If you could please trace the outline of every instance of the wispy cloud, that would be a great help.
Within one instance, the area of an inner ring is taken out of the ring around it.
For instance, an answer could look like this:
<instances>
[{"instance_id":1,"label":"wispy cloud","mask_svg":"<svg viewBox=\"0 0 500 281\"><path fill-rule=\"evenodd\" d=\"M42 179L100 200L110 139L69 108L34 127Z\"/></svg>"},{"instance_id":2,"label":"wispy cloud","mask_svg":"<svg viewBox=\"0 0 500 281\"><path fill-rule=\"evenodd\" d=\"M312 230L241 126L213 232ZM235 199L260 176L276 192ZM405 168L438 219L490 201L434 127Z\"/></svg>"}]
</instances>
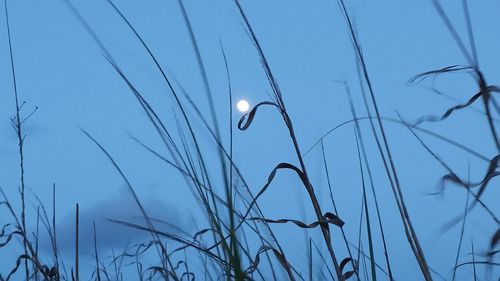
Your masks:
<instances>
[{"instance_id":1,"label":"wispy cloud","mask_svg":"<svg viewBox=\"0 0 500 281\"><path fill-rule=\"evenodd\" d=\"M127 246L142 239L148 239L150 235L145 231L138 230L109 221L109 219L120 220L142 225L146 225L139 208L127 189L123 188L114 196L99 202L92 206L80 206L80 231L79 246L82 253L92 253L94 248L93 229L93 223L96 223L97 243L99 250L104 250L113 248L118 249L123 249ZM185 218L172 206L152 194L141 197L141 201L147 212L150 217L167 222L168 224L157 222L154 224L159 230L176 233L187 225L184 220ZM69 215L60 221L57 226L57 240L59 249L63 253L69 253L74 251L75 243L75 215Z\"/></svg>"}]
</instances>

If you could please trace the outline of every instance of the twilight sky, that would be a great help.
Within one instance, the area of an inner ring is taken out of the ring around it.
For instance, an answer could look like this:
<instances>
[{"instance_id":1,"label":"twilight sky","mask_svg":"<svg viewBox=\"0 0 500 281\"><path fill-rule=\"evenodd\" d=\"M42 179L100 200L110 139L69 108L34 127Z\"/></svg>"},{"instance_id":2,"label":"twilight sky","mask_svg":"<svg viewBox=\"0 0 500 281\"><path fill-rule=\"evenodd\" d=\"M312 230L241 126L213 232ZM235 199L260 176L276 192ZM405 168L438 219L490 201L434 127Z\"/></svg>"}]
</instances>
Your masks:
<instances>
[{"instance_id":1,"label":"twilight sky","mask_svg":"<svg viewBox=\"0 0 500 281\"><path fill-rule=\"evenodd\" d=\"M119 250L148 236L107 222L107 217L134 221L140 214L120 176L102 152L78 128L83 128L101 143L115 159L132 183L150 214L192 233L208 225L181 174L142 147L129 136L134 136L168 158L168 153L147 117L125 83L104 57L101 50L62 1L9 1L9 13L19 98L25 102L21 113L26 116L37 106L37 111L25 123L26 187L50 207L52 186L56 184L59 234L62 250L71 262L74 206L78 201L81 209L84 252L90 257L93 245L89 237L93 220L97 226L101 251L107 256L111 247ZM352 118L345 89L337 80L345 80L351 89L358 115L366 117L356 70L355 56L345 22L336 1L246 1L241 2L280 86L302 150L306 151L325 133L335 126ZM475 82L467 72L448 74L412 86L407 81L421 72L467 63L430 1L345 1L355 24L382 116L397 118L396 111L409 122L425 115L440 115L453 105L466 101L478 91ZM224 0L202 1L184 1L206 67L225 146L229 144L229 126L234 128L234 160L255 193L266 182L269 172L280 162L297 163L287 131L280 116L270 108L260 109L251 127L242 133L235 125L242 114L236 111L236 100L247 99L251 106L270 98L271 92L257 54L244 28L234 2ZM463 211L466 194L462 188L449 185L443 196L431 196L446 171L419 143L407 129L398 124L385 123L409 211L430 265L448 280L451 276L460 232L458 225L446 232L441 227ZM208 119L210 112L195 54L177 1L149 1L116 0L116 4L148 44L179 90L181 86ZM141 92L180 142L176 122L180 113L165 83L145 51L125 24L106 1L71 1L91 26L127 76ZM340 217L346 222L345 231L354 244L357 240L362 191L352 122L340 128L325 138L325 149ZM400 217L367 121L361 121L393 264L397 280L418 280L421 274L405 239ZM9 123L15 109L5 18L0 21L0 101L0 186L14 203L18 205L19 165L16 134ZM495 1L469 1L472 22L480 66L490 84L499 84L500 38L496 36L500 3ZM444 135L490 158L496 154L484 115L474 110L484 110L479 102L440 123L424 123L422 127ZM265 215L271 219L290 218L313 222L314 213L305 191L291 172L279 172L271 188L259 201ZM432 137L421 134L422 139L459 174L466 179L469 165L471 181L481 180L488 163ZM478 252L485 250L490 237L498 226L477 206L467 221L461 261L470 261L471 239ZM306 252L304 231L291 225L278 225L273 228L282 241L292 262L304 265ZM304 158L325 211L332 211L320 149L316 147ZM215 143L189 103L183 98L209 163L214 167L213 178L220 183ZM464 41L468 42L462 7L458 1L447 1L442 3ZM498 180L492 180L483 200L496 214L500 213ZM229 65L234 103L229 105L227 82L220 42L224 45ZM36 199L30 194L28 214L32 226L36 217ZM468 266L459 269L461 280L471 280L472 268ZM0 261L13 256L14 249L0 250ZM0 223L11 219L6 210L0 210ZM310 230L309 234L320 243L319 230ZM376 242L377 257L382 264L382 247ZM15 263L0 263L1 274ZM333 245L343 246L338 231ZM229 124L229 106L233 106L233 124ZM445 95L435 94L429 87L435 87ZM493 270L494 276L500 276L498 267Z\"/></svg>"}]
</instances>

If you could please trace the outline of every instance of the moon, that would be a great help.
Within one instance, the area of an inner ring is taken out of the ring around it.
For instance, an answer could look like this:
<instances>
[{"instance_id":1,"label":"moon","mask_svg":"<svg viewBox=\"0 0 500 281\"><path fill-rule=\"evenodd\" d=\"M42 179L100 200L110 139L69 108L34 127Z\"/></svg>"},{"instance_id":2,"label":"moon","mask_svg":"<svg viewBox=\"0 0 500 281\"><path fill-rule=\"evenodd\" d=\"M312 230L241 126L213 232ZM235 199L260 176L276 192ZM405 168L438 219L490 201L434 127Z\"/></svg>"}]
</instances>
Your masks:
<instances>
[{"instance_id":1,"label":"moon","mask_svg":"<svg viewBox=\"0 0 500 281\"><path fill-rule=\"evenodd\" d=\"M245 113L249 110L250 106L247 100L246 100L243 99L238 101L236 107L237 105L237 108L240 112Z\"/></svg>"}]
</instances>

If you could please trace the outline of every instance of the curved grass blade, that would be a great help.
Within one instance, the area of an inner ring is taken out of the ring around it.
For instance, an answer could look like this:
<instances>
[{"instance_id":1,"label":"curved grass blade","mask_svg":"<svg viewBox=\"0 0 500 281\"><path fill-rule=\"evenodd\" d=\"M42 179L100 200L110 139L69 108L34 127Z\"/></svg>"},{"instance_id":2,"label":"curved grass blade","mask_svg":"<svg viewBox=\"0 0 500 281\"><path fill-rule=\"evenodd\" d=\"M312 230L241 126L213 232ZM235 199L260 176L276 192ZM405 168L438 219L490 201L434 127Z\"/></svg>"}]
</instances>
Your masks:
<instances>
[{"instance_id":1,"label":"curved grass blade","mask_svg":"<svg viewBox=\"0 0 500 281\"><path fill-rule=\"evenodd\" d=\"M381 120L405 126L409 126L413 129L441 140L462 150L488 163L490 160L489 158L474 150L469 148L466 146L446 137L439 134L417 126L407 123L405 123L400 120L392 118L385 117L381 117ZM339 129L349 124L354 122L359 121L378 119L378 117L369 116L365 116L348 120L341 123L335 126L331 129L325 133L315 142L308 148L305 154L306 156L313 149L320 144L321 140L322 140Z\"/></svg>"},{"instance_id":2,"label":"curved grass blade","mask_svg":"<svg viewBox=\"0 0 500 281\"><path fill-rule=\"evenodd\" d=\"M409 79L408 83L412 84L417 83L419 83L426 79L426 78L433 77L447 73L453 73L460 72L464 70L469 70L473 71L474 68L470 66L456 65L452 65L440 69L428 71L420 74L416 75Z\"/></svg>"},{"instance_id":3,"label":"curved grass blade","mask_svg":"<svg viewBox=\"0 0 500 281\"><path fill-rule=\"evenodd\" d=\"M256 270L260 262L260 255L268 251L272 251L279 262L285 270L287 273L289 279L291 280L295 280L291 266L287 260L284 255L283 255L277 250L272 247L268 246L261 246L257 252L252 264L251 263L250 267L245 270L246 273L250 274Z\"/></svg>"},{"instance_id":4,"label":"curved grass blade","mask_svg":"<svg viewBox=\"0 0 500 281\"><path fill-rule=\"evenodd\" d=\"M335 226L341 227L345 224L344 223L340 218L333 214L329 212L327 212L323 217L323 221L317 221L307 224L301 221L292 219L279 219L275 220L263 218L252 217L247 220L266 221L264 222L275 224L292 223L296 225L301 228L314 228L321 224L326 224L324 223L332 224L337 225Z\"/></svg>"}]
</instances>

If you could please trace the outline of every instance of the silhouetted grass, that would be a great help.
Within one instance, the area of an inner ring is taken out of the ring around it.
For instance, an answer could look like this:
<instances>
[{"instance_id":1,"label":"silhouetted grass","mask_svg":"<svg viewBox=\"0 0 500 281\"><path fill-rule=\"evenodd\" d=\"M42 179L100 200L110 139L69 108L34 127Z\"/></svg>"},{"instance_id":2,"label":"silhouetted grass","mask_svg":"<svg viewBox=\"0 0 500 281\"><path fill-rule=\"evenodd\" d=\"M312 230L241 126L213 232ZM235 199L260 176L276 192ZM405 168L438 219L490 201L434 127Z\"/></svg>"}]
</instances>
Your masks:
<instances>
[{"instance_id":1,"label":"silhouetted grass","mask_svg":"<svg viewBox=\"0 0 500 281\"><path fill-rule=\"evenodd\" d=\"M429 264L410 216L411 211L407 208L403 185L398 176L400 167L393 157L392 140L388 137L386 124L391 123L404 127L448 173L441 177L439 193L449 184L460 186L466 192L465 211L448 223L446 229L462 221L452 275L452 281L463 274L457 270L464 266L471 266L473 280L479 280L477 266L484 265L492 278L492 268L500 266L497 261L500 241L500 222L493 210L482 200L486 190L499 174L500 146L495 125L500 111L493 95L500 92L500 87L487 84L480 67L467 0L462 1L470 47L466 47L438 0L431 0L468 64L444 67L417 75L410 79L410 83L418 83L429 77L435 77L441 74L468 71L476 81L479 91L466 102L453 106L436 116L425 116L412 123L406 121L398 114L399 119L384 117L379 109L379 102L356 30L343 0L338 1L355 54L360 87L360 93L352 93L347 82L342 82L348 98L352 119L333 127L305 151L299 144L301 136L295 129L292 117L286 106L286 94L282 91L251 22L239 0L234 0L234 5L253 46L272 92L270 99L259 102L237 122L237 128L242 131L249 130L261 110L276 110L287 131L287 139L294 153L288 162L277 162L260 187L249 185L233 156L233 98L230 63L221 40L220 44L226 77L229 125L219 122L213 91L210 86L210 77L218 73L208 73L188 11L181 0L177 1L197 63L209 109L209 117L205 116L183 85L164 69L154 52L126 16L112 0L106 0L111 10L116 13L146 53L163 80L165 94L173 98L176 111L175 127L160 117L155 108L135 84L134 77L128 76L89 23L69 0L65 5L100 49L104 58L138 103L163 145L159 151L154 149L136 136L129 136L142 148L182 175L187 187L201 206L206 225L190 234L169 223L150 216L131 182L111 153L86 129L80 129L109 162L125 184L139 210L142 221L137 223L112 218L108 221L148 233L149 240L141 241L117 252L113 248L111 259L99 254L99 236L93 222L93 251L91 268L81 268L80 231L80 206L76 202L74 259L68 269L60 253L56 228L56 185L52 189L52 215L48 212L43 202L35 195L36 224L33 233L26 221L27 214L25 179L24 124L34 113L23 114L18 92L7 1L4 2L15 105L15 116L11 121L16 134L20 166L19 192L21 205L18 212L2 189L0 206L8 211L12 222L3 226L0 233L0 251L18 241L20 245L16 260L4 262L13 264L7 275L0 274L0 281L18 278L29 280L85 280L89 275L92 280L275 280L393 280L445 278ZM360 202L349 202L353 213L359 211L359 221L346 222L342 218L346 211L340 212L336 195L328 164L330 157L323 141L338 129L345 126L352 126L356 150L352 156L359 168L359 177L352 180L352 185L359 186ZM441 122L453 117L456 111L469 109L478 100L483 101L484 113L497 154L489 157L444 135L421 127L426 122ZM288 186L275 186L275 176L284 171L291 172L308 196L307 200L316 218L306 222L292 217L272 218L265 215L258 202L271 186L283 192L275 201L285 200ZM406 276L398 271L399 261L389 251L392 241L387 239L388 223L381 213L378 198L381 188L389 188L393 195L404 230L399 236L406 239L421 273L420 277ZM479 182L465 180L418 135L431 136L488 164L485 174ZM486 212L485 219L495 224L498 230L491 235L487 252L477 252L471 239L470 262L459 262L469 214L476 205ZM278 236L272 229L279 224L308 231L319 231L321 239L308 238L305 258L291 259L287 255L293 246L282 242L287 238ZM318 194L321 187L311 179L305 156L320 145L322 162L320 170L325 172L329 201L327 205ZM388 184L375 187L373 163L368 157L369 146L360 122L369 122L371 136L376 145L375 151L381 159ZM40 236L44 230L49 238L51 253L40 253ZM353 94L361 95L366 116L358 116ZM208 157L209 149L217 149L216 166ZM222 125L230 127L228 139L221 132ZM211 141L212 148L201 147L201 139ZM127 268L134 267L136 274L124 276ZM357 231L357 236L349 237L347 226ZM177 231L166 231L159 228L162 223ZM201 122L203 130L195 130L194 122ZM383 257L376 250L383 247ZM274 136L262 135L266 139Z\"/></svg>"}]
</instances>

